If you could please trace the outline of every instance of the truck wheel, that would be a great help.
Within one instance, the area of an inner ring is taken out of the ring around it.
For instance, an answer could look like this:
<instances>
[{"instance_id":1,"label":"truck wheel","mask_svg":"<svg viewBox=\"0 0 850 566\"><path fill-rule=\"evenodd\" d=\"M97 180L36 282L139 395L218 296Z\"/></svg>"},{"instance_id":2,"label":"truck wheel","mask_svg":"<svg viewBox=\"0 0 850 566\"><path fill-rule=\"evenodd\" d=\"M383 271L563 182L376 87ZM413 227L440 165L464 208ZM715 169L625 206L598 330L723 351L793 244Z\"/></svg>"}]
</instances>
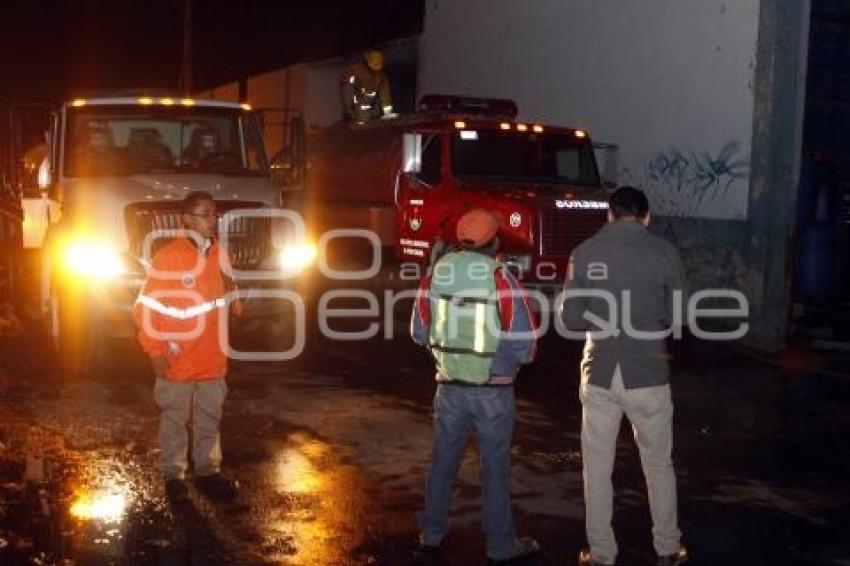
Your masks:
<instances>
[{"instance_id":1,"label":"truck wheel","mask_svg":"<svg viewBox=\"0 0 850 566\"><path fill-rule=\"evenodd\" d=\"M15 297L14 280L14 272L16 265L13 259L13 253L4 250L4 252L0 258L0 302L12 301Z\"/></svg>"},{"instance_id":2,"label":"truck wheel","mask_svg":"<svg viewBox=\"0 0 850 566\"><path fill-rule=\"evenodd\" d=\"M60 287L55 288L50 300L47 319L48 334L56 360L56 365L65 379L84 378L90 376L93 366L95 349L94 326L87 315L84 294L77 290Z\"/></svg>"}]
</instances>

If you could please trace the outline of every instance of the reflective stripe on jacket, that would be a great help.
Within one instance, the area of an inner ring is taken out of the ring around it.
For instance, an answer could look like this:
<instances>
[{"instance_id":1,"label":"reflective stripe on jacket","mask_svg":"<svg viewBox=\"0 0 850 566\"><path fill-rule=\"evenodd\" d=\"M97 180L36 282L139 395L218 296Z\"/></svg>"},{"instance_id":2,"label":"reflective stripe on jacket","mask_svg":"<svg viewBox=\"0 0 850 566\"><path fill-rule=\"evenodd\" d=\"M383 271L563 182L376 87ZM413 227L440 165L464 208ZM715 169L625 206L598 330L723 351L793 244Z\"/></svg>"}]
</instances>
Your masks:
<instances>
[{"instance_id":1,"label":"reflective stripe on jacket","mask_svg":"<svg viewBox=\"0 0 850 566\"><path fill-rule=\"evenodd\" d=\"M200 380L222 377L227 371L227 358L219 343L220 317L226 315L226 287L220 264L220 247L214 242L204 255L189 239L180 237L167 244L154 255L150 273L135 305L133 315L139 331L138 337L144 351L151 356L165 356L168 360L167 378L177 380Z\"/></svg>"}]
</instances>

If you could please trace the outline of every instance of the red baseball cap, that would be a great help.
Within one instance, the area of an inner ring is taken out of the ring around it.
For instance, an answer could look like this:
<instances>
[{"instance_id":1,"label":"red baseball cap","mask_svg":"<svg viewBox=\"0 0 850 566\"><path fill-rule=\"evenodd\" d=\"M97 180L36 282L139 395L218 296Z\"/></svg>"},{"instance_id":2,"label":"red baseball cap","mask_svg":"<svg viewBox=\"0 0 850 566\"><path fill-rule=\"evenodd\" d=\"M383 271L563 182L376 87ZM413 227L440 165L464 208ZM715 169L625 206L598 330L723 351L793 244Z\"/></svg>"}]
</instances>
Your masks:
<instances>
[{"instance_id":1,"label":"red baseball cap","mask_svg":"<svg viewBox=\"0 0 850 566\"><path fill-rule=\"evenodd\" d=\"M488 243L497 235L500 222L498 217L495 212L485 209L477 208L463 214L457 224L456 233L458 241L462 243L466 242L478 247Z\"/></svg>"}]
</instances>

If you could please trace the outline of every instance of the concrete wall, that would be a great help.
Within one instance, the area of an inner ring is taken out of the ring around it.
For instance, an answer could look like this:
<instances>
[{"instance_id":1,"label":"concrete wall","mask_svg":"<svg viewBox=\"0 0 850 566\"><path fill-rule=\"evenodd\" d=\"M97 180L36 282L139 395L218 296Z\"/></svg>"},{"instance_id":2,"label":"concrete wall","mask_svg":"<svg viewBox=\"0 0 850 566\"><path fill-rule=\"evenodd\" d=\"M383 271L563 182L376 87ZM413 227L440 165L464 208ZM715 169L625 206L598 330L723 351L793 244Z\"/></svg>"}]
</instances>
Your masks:
<instances>
[{"instance_id":1,"label":"concrete wall","mask_svg":"<svg viewBox=\"0 0 850 566\"><path fill-rule=\"evenodd\" d=\"M306 92L307 100L306 111L307 127L324 127L335 123L342 119L342 113L339 90L340 78L345 65L343 59L336 59L322 63L314 64L310 67L310 78Z\"/></svg>"},{"instance_id":2,"label":"concrete wall","mask_svg":"<svg viewBox=\"0 0 850 566\"><path fill-rule=\"evenodd\" d=\"M303 113L307 127L323 127L337 122L341 117L341 109L339 101L339 79L343 65L341 59L315 64L299 64L251 77L247 80L247 100L257 109L294 109ZM272 154L282 147L286 130L285 123L289 115L280 111L270 111L265 113L265 135L267 150Z\"/></svg>"},{"instance_id":3,"label":"concrete wall","mask_svg":"<svg viewBox=\"0 0 850 566\"><path fill-rule=\"evenodd\" d=\"M247 98L254 108L262 109L285 108L303 108L305 101L305 86L308 81L308 69L303 65L296 65L291 67L274 71L249 78L247 86ZM264 113L264 133L267 152L272 156L283 147L286 133L286 123L288 116L285 112L268 110Z\"/></svg>"},{"instance_id":4,"label":"concrete wall","mask_svg":"<svg viewBox=\"0 0 850 566\"><path fill-rule=\"evenodd\" d=\"M420 49L419 94L438 92L515 98L524 119L587 128L596 140L619 144L619 180L649 188L654 210L666 215L731 219L746 219L753 108L753 86L760 0L534 0L526 3L513 0L428 1Z\"/></svg>"},{"instance_id":5,"label":"concrete wall","mask_svg":"<svg viewBox=\"0 0 850 566\"><path fill-rule=\"evenodd\" d=\"M252 77L248 81L248 99L255 108L285 108L296 109L303 112L308 127L324 127L341 119L341 110L339 100L339 78L343 64L337 60L323 63L313 64L299 64Z\"/></svg>"},{"instance_id":6,"label":"concrete wall","mask_svg":"<svg viewBox=\"0 0 850 566\"><path fill-rule=\"evenodd\" d=\"M324 127L341 120L341 107L339 101L339 80L344 64L341 58L310 64L298 64L250 77L246 81L246 100L255 108L264 110L264 131L267 150L271 156L282 147L286 133L285 122L288 118L287 114L278 109L290 108L303 113L307 127ZM195 97L239 102L239 82L232 82L212 89L195 93Z\"/></svg>"},{"instance_id":7,"label":"concrete wall","mask_svg":"<svg viewBox=\"0 0 850 566\"><path fill-rule=\"evenodd\" d=\"M239 85L237 81L219 86L209 90L196 93L197 98L201 98L233 102L239 102Z\"/></svg>"},{"instance_id":8,"label":"concrete wall","mask_svg":"<svg viewBox=\"0 0 850 566\"><path fill-rule=\"evenodd\" d=\"M802 123L805 92L810 0L761 0L757 60L753 89L754 99L751 170L747 222L681 218L657 218L654 228L680 247L692 286L701 287L731 288L742 291L748 298L751 310L749 342L762 349L775 350L784 346L788 331L792 298L792 276L796 244L795 223L802 141Z\"/></svg>"}]
</instances>

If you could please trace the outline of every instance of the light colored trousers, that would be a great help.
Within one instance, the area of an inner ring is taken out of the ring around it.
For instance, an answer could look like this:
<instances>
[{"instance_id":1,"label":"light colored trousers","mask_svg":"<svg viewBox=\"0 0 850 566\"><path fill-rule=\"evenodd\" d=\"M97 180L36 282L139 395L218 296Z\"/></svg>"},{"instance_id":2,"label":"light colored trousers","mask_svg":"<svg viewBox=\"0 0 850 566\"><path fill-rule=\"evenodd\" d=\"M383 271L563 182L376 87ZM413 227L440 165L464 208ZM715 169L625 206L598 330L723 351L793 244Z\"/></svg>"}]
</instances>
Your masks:
<instances>
[{"instance_id":1,"label":"light colored trousers","mask_svg":"<svg viewBox=\"0 0 850 566\"><path fill-rule=\"evenodd\" d=\"M154 399L160 411L159 428L159 442L160 446L159 469L164 479L183 478L188 467L188 426L191 419L192 431L192 458L195 474L201 476L219 472L222 459L219 428L227 388L224 378L220 378L198 381L178 381L157 377L154 388Z\"/></svg>"},{"instance_id":2,"label":"light colored trousers","mask_svg":"<svg viewBox=\"0 0 850 566\"><path fill-rule=\"evenodd\" d=\"M580 387L580 398L583 406L581 439L587 536L592 559L603 564L614 564L618 550L612 526L613 496L612 475L621 420L624 413L630 422L638 449L647 486L653 527L652 531L655 550L660 555L674 554L679 551L681 534L678 527L677 510L676 478L672 460L672 422L673 408L669 385L625 390L618 366L610 389L595 386L583 380Z\"/></svg>"}]
</instances>

